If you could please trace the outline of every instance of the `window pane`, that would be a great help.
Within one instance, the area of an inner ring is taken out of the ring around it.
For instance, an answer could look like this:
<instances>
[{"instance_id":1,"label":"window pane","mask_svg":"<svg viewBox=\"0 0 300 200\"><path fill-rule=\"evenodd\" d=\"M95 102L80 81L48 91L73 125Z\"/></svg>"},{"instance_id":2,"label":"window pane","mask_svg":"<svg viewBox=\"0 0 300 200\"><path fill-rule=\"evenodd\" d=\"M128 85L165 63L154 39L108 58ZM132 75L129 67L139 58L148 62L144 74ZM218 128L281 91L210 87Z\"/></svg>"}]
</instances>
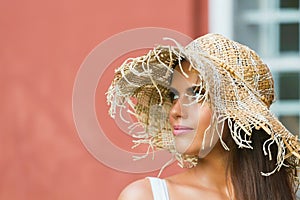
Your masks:
<instances>
[{"instance_id":1,"label":"window pane","mask_svg":"<svg viewBox=\"0 0 300 200\"><path fill-rule=\"evenodd\" d=\"M299 23L291 23L287 24L280 24L280 52L295 51L299 51Z\"/></svg>"},{"instance_id":2,"label":"window pane","mask_svg":"<svg viewBox=\"0 0 300 200\"><path fill-rule=\"evenodd\" d=\"M295 115L281 115L279 118L279 119L282 123L291 133L295 134L295 135L299 133L299 116Z\"/></svg>"},{"instance_id":3,"label":"window pane","mask_svg":"<svg viewBox=\"0 0 300 200\"><path fill-rule=\"evenodd\" d=\"M241 9L242 10L250 10L257 9L259 8L259 4L258 2L260 1L256 0L240 0L236 1L237 8Z\"/></svg>"},{"instance_id":4,"label":"window pane","mask_svg":"<svg viewBox=\"0 0 300 200\"><path fill-rule=\"evenodd\" d=\"M299 7L299 0L280 0L280 8L294 8L298 9Z\"/></svg>"},{"instance_id":5,"label":"window pane","mask_svg":"<svg viewBox=\"0 0 300 200\"><path fill-rule=\"evenodd\" d=\"M253 49L259 53L260 53L259 38L259 26L256 24L250 24L238 23L239 19L236 24L235 22L235 30L236 40L241 43L246 45Z\"/></svg>"},{"instance_id":6,"label":"window pane","mask_svg":"<svg viewBox=\"0 0 300 200\"><path fill-rule=\"evenodd\" d=\"M279 99L284 100L295 100L299 99L299 73L295 72L284 72L280 73L279 74Z\"/></svg>"}]
</instances>

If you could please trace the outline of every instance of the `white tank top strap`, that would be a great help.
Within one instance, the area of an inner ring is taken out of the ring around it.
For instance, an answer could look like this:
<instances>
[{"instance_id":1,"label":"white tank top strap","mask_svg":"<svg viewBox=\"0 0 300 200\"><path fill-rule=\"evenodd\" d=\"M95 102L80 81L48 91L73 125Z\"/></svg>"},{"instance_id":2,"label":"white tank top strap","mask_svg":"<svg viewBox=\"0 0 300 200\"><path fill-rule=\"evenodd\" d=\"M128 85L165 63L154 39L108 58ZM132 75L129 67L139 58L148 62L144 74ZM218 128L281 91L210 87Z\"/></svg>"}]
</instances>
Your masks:
<instances>
[{"instance_id":1,"label":"white tank top strap","mask_svg":"<svg viewBox=\"0 0 300 200\"><path fill-rule=\"evenodd\" d=\"M151 186L154 199L155 200L169 200L169 196L167 187L166 182L164 179L162 179L154 177L146 177L149 179Z\"/></svg>"}]
</instances>

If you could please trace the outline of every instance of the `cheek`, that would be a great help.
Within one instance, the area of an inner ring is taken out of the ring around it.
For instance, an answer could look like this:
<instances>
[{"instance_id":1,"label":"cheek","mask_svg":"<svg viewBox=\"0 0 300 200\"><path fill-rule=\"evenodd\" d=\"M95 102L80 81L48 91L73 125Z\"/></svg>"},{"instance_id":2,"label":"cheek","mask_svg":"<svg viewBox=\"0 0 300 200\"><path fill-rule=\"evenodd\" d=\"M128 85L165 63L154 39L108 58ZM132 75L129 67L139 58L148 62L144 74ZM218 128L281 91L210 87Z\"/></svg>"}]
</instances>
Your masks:
<instances>
[{"instance_id":1,"label":"cheek","mask_svg":"<svg viewBox=\"0 0 300 200\"><path fill-rule=\"evenodd\" d=\"M205 129L210 125L211 121L212 113L210 109L209 108L205 108L201 110L199 114L199 117L198 126L205 128Z\"/></svg>"},{"instance_id":2,"label":"cheek","mask_svg":"<svg viewBox=\"0 0 300 200\"><path fill-rule=\"evenodd\" d=\"M190 117L188 118L193 119L194 126L196 130L194 134L189 135L189 137L186 137L186 142L190 142L186 144L184 144L186 148L187 148L186 153L191 154L198 154L198 153L201 148L204 144L203 148L207 149L207 147L209 144L209 142L205 142L203 145L204 134L211 122L211 118L212 114L211 110L208 106L204 106L202 107L198 106L198 107L191 108ZM209 134L205 137L207 141L210 141L211 136Z\"/></svg>"},{"instance_id":3,"label":"cheek","mask_svg":"<svg viewBox=\"0 0 300 200\"><path fill-rule=\"evenodd\" d=\"M191 115L191 119L193 119L194 123L194 124L199 131L204 129L204 130L209 126L211 121L212 113L211 109L207 106L200 107L202 106L198 105L197 107L191 108L192 110L190 111Z\"/></svg>"},{"instance_id":4,"label":"cheek","mask_svg":"<svg viewBox=\"0 0 300 200\"><path fill-rule=\"evenodd\" d=\"M201 145L202 143L203 145L203 140L205 132L209 126L210 126L212 113L210 109L205 107L203 107L197 112L195 112L194 116L193 116L195 120L196 131L195 142ZM205 136L207 140L208 139L209 139L209 134Z\"/></svg>"}]
</instances>

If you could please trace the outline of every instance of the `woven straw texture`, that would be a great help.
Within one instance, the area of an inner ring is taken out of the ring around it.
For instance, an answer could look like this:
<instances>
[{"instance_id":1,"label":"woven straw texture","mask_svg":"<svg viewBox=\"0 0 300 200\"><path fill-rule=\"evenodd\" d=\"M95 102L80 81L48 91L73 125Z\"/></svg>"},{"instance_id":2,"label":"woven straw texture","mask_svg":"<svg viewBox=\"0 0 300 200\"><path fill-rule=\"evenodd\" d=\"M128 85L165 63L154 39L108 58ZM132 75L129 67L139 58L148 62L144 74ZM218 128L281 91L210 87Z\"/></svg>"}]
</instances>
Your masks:
<instances>
[{"instance_id":1,"label":"woven straw texture","mask_svg":"<svg viewBox=\"0 0 300 200\"><path fill-rule=\"evenodd\" d=\"M242 148L251 148L251 135L253 129L262 129L271 136L265 141L263 150L265 155L271 156L270 145L277 145L278 153L276 158L269 157L278 161L276 167L273 171L263 173L263 175L269 175L280 169L286 160L290 163L298 162L300 146L297 137L289 132L269 110L270 105L274 102L274 85L272 76L269 69L255 52L247 47L217 34L208 34L195 40L185 47L176 44L175 47L169 46L159 46L150 51L147 55L126 60L116 71L114 79L107 93L107 99L110 106L110 115L113 117L128 105L130 105L131 113L136 116L140 125L144 127L144 132L133 136L138 139L134 140L135 144L148 143L152 148L167 149L174 153L182 166L190 167L197 164L197 157L192 155L179 155L174 148L174 139L168 119L168 113L172 105L168 93L174 66L179 65L183 59L188 60L203 82L199 86L206 91L204 96L195 97L195 102L199 102L199 98L210 103L213 111L213 115L210 127L214 136L218 136L224 148L229 149L222 140L223 125L227 123L232 137L238 146Z\"/></svg>"}]
</instances>

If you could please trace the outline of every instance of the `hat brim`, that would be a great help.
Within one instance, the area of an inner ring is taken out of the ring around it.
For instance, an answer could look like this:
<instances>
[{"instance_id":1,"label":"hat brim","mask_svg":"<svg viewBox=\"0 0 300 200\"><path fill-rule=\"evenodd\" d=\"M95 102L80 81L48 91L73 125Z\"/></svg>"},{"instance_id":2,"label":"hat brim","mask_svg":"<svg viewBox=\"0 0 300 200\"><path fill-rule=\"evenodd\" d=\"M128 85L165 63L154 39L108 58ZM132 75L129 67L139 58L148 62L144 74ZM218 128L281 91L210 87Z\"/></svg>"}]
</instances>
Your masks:
<instances>
[{"instance_id":1,"label":"hat brim","mask_svg":"<svg viewBox=\"0 0 300 200\"><path fill-rule=\"evenodd\" d=\"M135 105L132 107L135 115L149 133L148 138L150 144L162 148L175 150L171 141L173 137L168 119L164 118L163 122L157 122L152 123L153 119L150 119L151 108L155 105L161 106L165 113L171 108L168 91L171 80L174 66L183 58L189 61L200 74L206 83L210 102L213 109L213 124L228 123L231 135L238 146L242 148L252 148L251 139L252 130L262 128L266 133L270 135L270 139L264 143L264 154L271 156L269 144L274 144L278 146L277 159L277 167L271 173L280 169L286 159L294 156L299 159L300 146L297 137L288 131L269 109L270 100L265 98L261 98L250 83L245 80L245 75L240 73L237 69L232 69L232 64L201 50L198 46L192 44L183 49L172 47L158 47L143 56L132 59L125 62L116 70L114 81L108 91L108 101L111 105L110 115L115 115L115 106L121 106L129 102L132 103L131 98L136 98ZM262 67L264 71L266 67L259 59L257 67ZM222 141L222 134L218 133L221 139ZM263 72L268 76L269 72ZM267 84L272 84L274 82L267 82ZM266 85L266 88L271 86Z\"/></svg>"}]
</instances>

